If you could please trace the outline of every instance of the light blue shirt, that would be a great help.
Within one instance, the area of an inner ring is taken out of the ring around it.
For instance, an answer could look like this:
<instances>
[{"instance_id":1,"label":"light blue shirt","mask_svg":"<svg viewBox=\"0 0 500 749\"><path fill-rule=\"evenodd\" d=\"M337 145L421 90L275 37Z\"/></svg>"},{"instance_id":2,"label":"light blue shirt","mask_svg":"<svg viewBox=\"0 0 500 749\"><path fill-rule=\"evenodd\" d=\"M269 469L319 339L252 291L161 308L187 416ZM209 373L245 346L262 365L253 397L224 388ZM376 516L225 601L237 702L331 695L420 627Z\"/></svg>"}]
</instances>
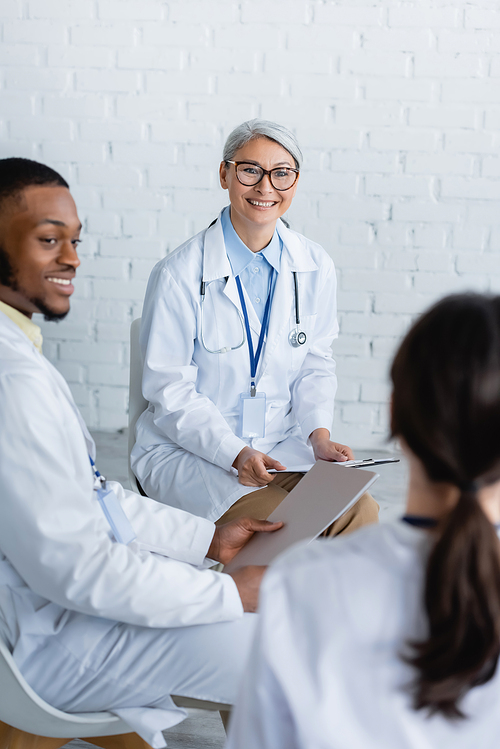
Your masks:
<instances>
[{"instance_id":1,"label":"light blue shirt","mask_svg":"<svg viewBox=\"0 0 500 749\"><path fill-rule=\"evenodd\" d=\"M231 222L229 206L222 211L221 220L227 255L234 275L239 277L248 295L261 324L269 291L271 274L273 267L279 274L282 246L282 242L276 230L269 244L261 251L254 253L245 245L236 232ZM270 293L274 292L274 285Z\"/></svg>"}]
</instances>

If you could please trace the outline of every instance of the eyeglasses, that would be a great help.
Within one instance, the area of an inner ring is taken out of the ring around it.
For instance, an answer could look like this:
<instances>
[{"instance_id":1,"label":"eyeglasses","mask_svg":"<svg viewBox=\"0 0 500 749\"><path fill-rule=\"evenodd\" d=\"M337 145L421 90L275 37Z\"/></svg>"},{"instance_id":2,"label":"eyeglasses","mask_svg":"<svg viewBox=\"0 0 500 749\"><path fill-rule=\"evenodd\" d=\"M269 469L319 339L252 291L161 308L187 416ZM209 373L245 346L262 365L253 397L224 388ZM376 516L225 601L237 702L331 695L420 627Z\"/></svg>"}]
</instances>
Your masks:
<instances>
[{"instance_id":1,"label":"eyeglasses","mask_svg":"<svg viewBox=\"0 0 500 749\"><path fill-rule=\"evenodd\" d=\"M297 181L299 174L299 170L286 167L279 167L269 171L264 169L259 165L246 162L227 161L226 163L233 164L235 167L236 176L239 182L246 186L255 186L262 180L265 175L268 175L273 188L279 191L285 191L290 189Z\"/></svg>"}]
</instances>

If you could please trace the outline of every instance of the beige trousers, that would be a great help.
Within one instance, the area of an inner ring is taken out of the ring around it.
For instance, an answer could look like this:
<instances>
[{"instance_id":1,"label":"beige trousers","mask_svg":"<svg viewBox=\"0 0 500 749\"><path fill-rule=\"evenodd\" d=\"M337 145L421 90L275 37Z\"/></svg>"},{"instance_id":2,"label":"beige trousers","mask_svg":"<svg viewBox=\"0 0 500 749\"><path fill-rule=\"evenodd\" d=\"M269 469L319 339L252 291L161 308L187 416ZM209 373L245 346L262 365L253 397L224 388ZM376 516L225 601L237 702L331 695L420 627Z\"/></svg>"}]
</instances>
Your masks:
<instances>
[{"instance_id":1,"label":"beige trousers","mask_svg":"<svg viewBox=\"0 0 500 749\"><path fill-rule=\"evenodd\" d=\"M237 500L216 522L216 526L241 517L246 516L264 520L273 512L302 478L304 474L284 472L276 474L273 482L263 489L251 492ZM324 536L334 536L343 533L349 533L365 525L378 522L378 516L379 506L370 494L367 492L361 496L357 503L339 518L324 532Z\"/></svg>"}]
</instances>

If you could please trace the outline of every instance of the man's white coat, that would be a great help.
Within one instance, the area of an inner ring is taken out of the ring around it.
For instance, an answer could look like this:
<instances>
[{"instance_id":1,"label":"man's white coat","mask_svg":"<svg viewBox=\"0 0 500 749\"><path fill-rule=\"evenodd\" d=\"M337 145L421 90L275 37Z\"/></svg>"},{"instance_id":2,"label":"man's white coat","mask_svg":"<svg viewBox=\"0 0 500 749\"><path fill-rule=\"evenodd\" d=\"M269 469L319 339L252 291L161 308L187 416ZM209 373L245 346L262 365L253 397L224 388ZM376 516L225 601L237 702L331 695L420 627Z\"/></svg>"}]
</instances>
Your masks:
<instances>
[{"instance_id":1,"label":"man's white coat","mask_svg":"<svg viewBox=\"0 0 500 749\"><path fill-rule=\"evenodd\" d=\"M41 677L45 658L38 651L46 637L63 636L71 648L92 663L92 653L118 622L149 628L174 628L230 621L242 617L243 609L236 585L229 576L201 568L214 532L213 523L124 490L118 483L110 482L138 537L128 546L114 542L106 519L93 489L94 481L88 454L95 458L95 447L63 378L37 350L22 331L0 311L0 635L12 650L20 670L35 652ZM138 708L137 724L147 726L153 711L144 707L144 720ZM169 724L179 721L178 713ZM179 712L172 704L172 715Z\"/></svg>"}]
</instances>

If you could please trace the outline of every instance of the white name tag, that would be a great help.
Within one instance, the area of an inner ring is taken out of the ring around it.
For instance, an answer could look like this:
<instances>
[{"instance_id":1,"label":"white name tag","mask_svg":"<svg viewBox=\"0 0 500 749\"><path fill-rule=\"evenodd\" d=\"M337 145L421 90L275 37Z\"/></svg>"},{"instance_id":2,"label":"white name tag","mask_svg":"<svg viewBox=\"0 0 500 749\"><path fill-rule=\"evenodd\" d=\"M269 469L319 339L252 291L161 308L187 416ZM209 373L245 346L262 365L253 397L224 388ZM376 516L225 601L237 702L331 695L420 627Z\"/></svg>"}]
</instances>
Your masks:
<instances>
[{"instance_id":1,"label":"white name tag","mask_svg":"<svg viewBox=\"0 0 500 749\"><path fill-rule=\"evenodd\" d=\"M261 438L265 436L266 395L262 392L258 392L253 396L249 393L240 393L240 402L239 435L243 439L256 438Z\"/></svg>"},{"instance_id":2,"label":"white name tag","mask_svg":"<svg viewBox=\"0 0 500 749\"><path fill-rule=\"evenodd\" d=\"M137 537L131 524L113 491L108 489L98 488L96 490L98 500L111 528L114 537L117 542L127 545Z\"/></svg>"}]
</instances>

